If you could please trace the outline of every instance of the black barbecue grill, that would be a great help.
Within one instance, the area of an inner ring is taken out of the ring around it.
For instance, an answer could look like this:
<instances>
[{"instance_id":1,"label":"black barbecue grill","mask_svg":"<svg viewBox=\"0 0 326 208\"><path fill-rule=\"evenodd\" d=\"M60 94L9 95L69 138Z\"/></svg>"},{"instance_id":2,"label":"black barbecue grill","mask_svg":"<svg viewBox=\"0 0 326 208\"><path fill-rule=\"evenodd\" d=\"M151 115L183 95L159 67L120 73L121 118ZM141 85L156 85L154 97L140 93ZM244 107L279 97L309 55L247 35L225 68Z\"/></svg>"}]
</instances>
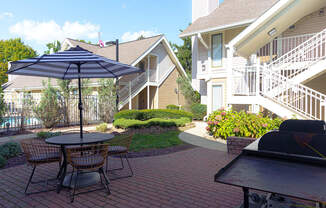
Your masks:
<instances>
[{"instance_id":1,"label":"black barbecue grill","mask_svg":"<svg viewBox=\"0 0 326 208\"><path fill-rule=\"evenodd\" d=\"M241 187L243 188L244 196L243 208L249 208L249 189L258 190L271 193L275 196L278 194L295 198L316 202L326 202L326 146L325 121L287 120L282 123L279 130L269 132L253 143L245 148L240 155L219 171L215 176L215 181L221 183ZM250 204L250 207L266 207L266 200L258 206L253 206ZM250 201L251 203L253 197L251 195Z\"/></svg>"}]
</instances>

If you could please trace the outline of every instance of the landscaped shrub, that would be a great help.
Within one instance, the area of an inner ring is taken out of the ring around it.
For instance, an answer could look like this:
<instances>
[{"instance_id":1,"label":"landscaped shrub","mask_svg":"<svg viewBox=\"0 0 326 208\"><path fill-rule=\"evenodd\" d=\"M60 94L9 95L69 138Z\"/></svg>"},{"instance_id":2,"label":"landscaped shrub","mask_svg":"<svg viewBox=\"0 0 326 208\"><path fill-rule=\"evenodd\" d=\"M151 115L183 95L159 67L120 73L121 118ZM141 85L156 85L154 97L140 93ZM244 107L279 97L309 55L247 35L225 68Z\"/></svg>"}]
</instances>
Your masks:
<instances>
[{"instance_id":1,"label":"landscaped shrub","mask_svg":"<svg viewBox=\"0 0 326 208\"><path fill-rule=\"evenodd\" d=\"M175 119L179 118L186 117L192 120L193 115L192 114L192 113L181 110L161 109L151 109L149 110L125 110L118 112L120 113L115 114L114 119L116 120L121 118L130 119L143 120L141 121L148 120L154 118L158 118Z\"/></svg>"},{"instance_id":2,"label":"landscaped shrub","mask_svg":"<svg viewBox=\"0 0 326 208\"><path fill-rule=\"evenodd\" d=\"M207 106L202 104L196 103L192 105L191 106L191 111L193 115L193 119L198 120L204 120L202 119L206 116L207 110Z\"/></svg>"},{"instance_id":3,"label":"landscaped shrub","mask_svg":"<svg viewBox=\"0 0 326 208\"><path fill-rule=\"evenodd\" d=\"M7 163L7 161L4 157L0 155L0 168L4 167Z\"/></svg>"},{"instance_id":4,"label":"landscaped shrub","mask_svg":"<svg viewBox=\"0 0 326 208\"><path fill-rule=\"evenodd\" d=\"M0 145L0 155L5 158L7 159L10 158L17 156L20 152L21 154L21 149L19 144L15 142L10 142Z\"/></svg>"},{"instance_id":5,"label":"landscaped shrub","mask_svg":"<svg viewBox=\"0 0 326 208\"><path fill-rule=\"evenodd\" d=\"M37 133L37 137L41 139L44 139L56 136L59 136L63 133L59 132L50 132L42 131Z\"/></svg>"},{"instance_id":6,"label":"landscaped shrub","mask_svg":"<svg viewBox=\"0 0 326 208\"><path fill-rule=\"evenodd\" d=\"M129 119L121 118L114 121L114 126L118 128L125 128L123 129L130 128L144 128L152 126L169 127L175 126L179 127L184 126L191 121L190 119L186 117L181 117L183 118L173 119L153 118L148 120L142 121L143 120Z\"/></svg>"},{"instance_id":7,"label":"landscaped shrub","mask_svg":"<svg viewBox=\"0 0 326 208\"><path fill-rule=\"evenodd\" d=\"M243 111L239 112L233 111L231 110L227 111L222 109L217 111L216 111L209 115L208 122L207 131L215 137L215 138L220 137L223 139L225 139L230 136L232 136L258 138L266 133L271 130L278 129L283 120L279 118L272 119L268 117L264 117L262 114L258 114L247 113Z\"/></svg>"},{"instance_id":8,"label":"landscaped shrub","mask_svg":"<svg viewBox=\"0 0 326 208\"><path fill-rule=\"evenodd\" d=\"M43 83L44 87L47 87L43 90L41 100L37 107L34 108L34 112L37 118L42 121L43 126L47 128L51 128L53 127L60 122L63 118L63 114L62 109L58 101L58 90L53 87L50 82L49 80L47 86L45 86L45 83Z\"/></svg>"},{"instance_id":9,"label":"landscaped shrub","mask_svg":"<svg viewBox=\"0 0 326 208\"><path fill-rule=\"evenodd\" d=\"M96 131L102 132L106 132L108 128L107 127L108 124L107 123L103 123L97 126L96 127Z\"/></svg>"},{"instance_id":10,"label":"landscaped shrub","mask_svg":"<svg viewBox=\"0 0 326 208\"><path fill-rule=\"evenodd\" d=\"M175 110L180 110L180 107L176 105L172 104L169 105L168 106L167 104L166 109Z\"/></svg>"}]
</instances>

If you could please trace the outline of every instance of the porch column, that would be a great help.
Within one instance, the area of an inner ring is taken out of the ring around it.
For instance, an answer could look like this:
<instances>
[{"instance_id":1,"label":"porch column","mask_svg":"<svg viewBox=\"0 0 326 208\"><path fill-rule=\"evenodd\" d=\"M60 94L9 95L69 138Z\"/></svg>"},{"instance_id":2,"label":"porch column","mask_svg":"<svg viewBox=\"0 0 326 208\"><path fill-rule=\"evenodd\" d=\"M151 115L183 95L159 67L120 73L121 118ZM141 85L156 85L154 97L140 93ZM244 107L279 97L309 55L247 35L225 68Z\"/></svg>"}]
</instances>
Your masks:
<instances>
[{"instance_id":1,"label":"porch column","mask_svg":"<svg viewBox=\"0 0 326 208\"><path fill-rule=\"evenodd\" d=\"M150 71L149 73L150 67L150 56L148 56L147 59L148 60L147 63L147 82L151 81L150 80L149 77L150 79Z\"/></svg>"},{"instance_id":2,"label":"porch column","mask_svg":"<svg viewBox=\"0 0 326 208\"><path fill-rule=\"evenodd\" d=\"M129 110L132 109L132 103L131 90L131 81L129 81Z\"/></svg>"},{"instance_id":3,"label":"porch column","mask_svg":"<svg viewBox=\"0 0 326 208\"><path fill-rule=\"evenodd\" d=\"M233 79L232 75L233 67L233 58L234 50L232 46L227 46L227 87L226 85L227 91L227 100L225 101L226 105L226 107L231 107L232 94L233 90Z\"/></svg>"},{"instance_id":4,"label":"porch column","mask_svg":"<svg viewBox=\"0 0 326 208\"><path fill-rule=\"evenodd\" d=\"M150 109L150 90L149 92L150 88L148 84L147 89L147 109Z\"/></svg>"}]
</instances>

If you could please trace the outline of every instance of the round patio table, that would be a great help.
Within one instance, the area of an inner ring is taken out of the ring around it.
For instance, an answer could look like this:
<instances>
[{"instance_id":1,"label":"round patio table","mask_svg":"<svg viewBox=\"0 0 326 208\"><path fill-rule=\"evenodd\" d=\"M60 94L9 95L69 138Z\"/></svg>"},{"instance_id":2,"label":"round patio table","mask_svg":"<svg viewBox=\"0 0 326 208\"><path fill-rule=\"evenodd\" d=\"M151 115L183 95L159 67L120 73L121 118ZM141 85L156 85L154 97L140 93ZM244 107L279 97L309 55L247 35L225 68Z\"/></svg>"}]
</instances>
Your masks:
<instances>
[{"instance_id":1,"label":"round patio table","mask_svg":"<svg viewBox=\"0 0 326 208\"><path fill-rule=\"evenodd\" d=\"M114 134L98 133L93 133L83 134L83 138L81 140L79 132L78 134L68 134L52 137L45 140L46 143L54 145L60 145L63 156L63 162L61 166L58 174L59 178L59 183L57 187L57 193L59 193L62 187L69 187L71 175L66 175L67 167L67 160L65 148L66 146L79 145L86 145L93 144L102 143L111 139L114 138ZM94 172L92 173L88 173L82 174L84 175L78 179L80 179L78 185L82 187L91 185L97 183L100 179L99 173Z\"/></svg>"}]
</instances>

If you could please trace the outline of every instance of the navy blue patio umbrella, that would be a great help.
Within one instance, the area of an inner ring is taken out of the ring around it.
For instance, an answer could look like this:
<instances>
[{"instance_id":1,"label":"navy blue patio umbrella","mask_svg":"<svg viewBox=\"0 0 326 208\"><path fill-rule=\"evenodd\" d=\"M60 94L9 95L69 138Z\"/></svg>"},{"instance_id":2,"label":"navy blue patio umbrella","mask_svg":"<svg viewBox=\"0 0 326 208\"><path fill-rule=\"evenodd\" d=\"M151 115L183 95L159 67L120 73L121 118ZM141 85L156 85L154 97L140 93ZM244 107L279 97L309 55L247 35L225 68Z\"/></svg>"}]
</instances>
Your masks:
<instances>
[{"instance_id":1,"label":"navy blue patio umbrella","mask_svg":"<svg viewBox=\"0 0 326 208\"><path fill-rule=\"evenodd\" d=\"M41 56L33 58L10 62L7 74L20 75L35 76L56 78L65 80L78 79L79 97L80 123L80 138L83 138L82 111L83 110L81 98L81 78L117 78L121 76L136 73L143 72L143 70L138 68L109 59L95 54L78 46L76 46L64 51L51 54L45 54Z\"/></svg>"}]
</instances>

